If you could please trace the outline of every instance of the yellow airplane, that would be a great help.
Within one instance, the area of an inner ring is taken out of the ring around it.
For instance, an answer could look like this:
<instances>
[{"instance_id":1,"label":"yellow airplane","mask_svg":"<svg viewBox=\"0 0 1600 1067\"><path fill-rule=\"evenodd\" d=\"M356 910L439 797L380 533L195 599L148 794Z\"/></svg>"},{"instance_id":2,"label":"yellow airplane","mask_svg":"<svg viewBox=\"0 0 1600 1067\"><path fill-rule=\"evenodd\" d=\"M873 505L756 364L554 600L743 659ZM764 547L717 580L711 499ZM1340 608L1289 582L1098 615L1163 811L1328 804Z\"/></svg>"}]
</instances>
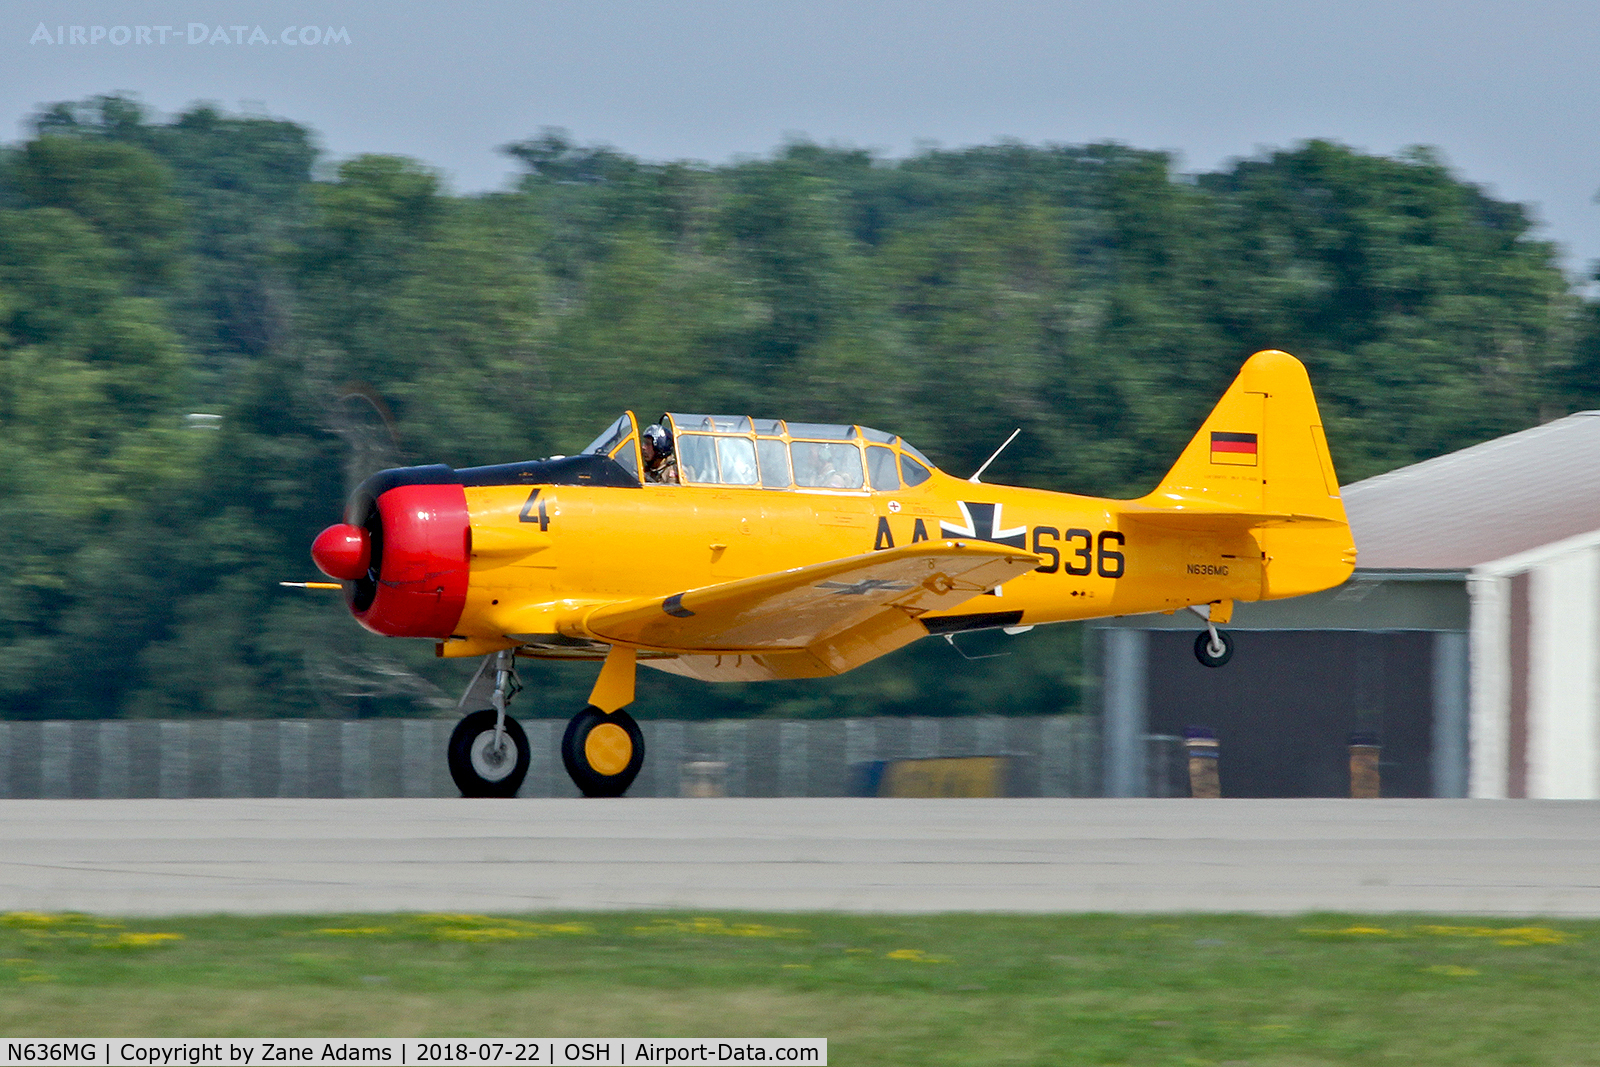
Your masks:
<instances>
[{"instance_id":1,"label":"yellow airplane","mask_svg":"<svg viewBox=\"0 0 1600 1067\"><path fill-rule=\"evenodd\" d=\"M571 719L562 741L563 763L586 796L620 796L635 779L644 758L643 734L630 714L637 664L713 682L808 678L840 674L929 635L1192 608L1206 620L1194 647L1202 664L1221 667L1232 655L1232 640L1216 627L1229 621L1234 602L1284 598L1330 588L1351 574L1356 554L1311 386L1302 363L1286 353L1266 350L1251 357L1158 488L1137 500L1104 499L984 483L946 475L900 437L861 426L673 413L644 430L628 411L577 456L456 470L440 465L383 470L353 492L344 520L316 537L312 558L340 586L357 621L380 635L433 639L440 657L484 657L480 678L494 677L492 707L465 716L447 750L451 774L465 796L512 796L530 764L528 740L506 708L516 691L515 656L604 660L587 705ZM657 484L659 452L675 460L678 484Z\"/></svg>"}]
</instances>

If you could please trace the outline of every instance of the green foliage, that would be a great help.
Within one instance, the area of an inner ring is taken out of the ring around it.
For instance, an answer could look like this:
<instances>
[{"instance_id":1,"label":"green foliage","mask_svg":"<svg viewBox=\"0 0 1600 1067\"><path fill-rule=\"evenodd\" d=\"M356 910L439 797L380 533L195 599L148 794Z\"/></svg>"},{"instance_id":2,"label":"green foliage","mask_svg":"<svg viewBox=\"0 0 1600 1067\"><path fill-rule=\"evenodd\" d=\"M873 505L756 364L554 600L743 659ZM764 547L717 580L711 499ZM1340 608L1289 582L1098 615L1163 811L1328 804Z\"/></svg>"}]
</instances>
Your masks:
<instances>
[{"instance_id":1,"label":"green foliage","mask_svg":"<svg viewBox=\"0 0 1600 1067\"><path fill-rule=\"evenodd\" d=\"M181 205L171 196L171 173L150 153L132 145L45 135L24 144L9 174L15 191L35 205L64 209L93 227L117 253L134 280L153 287L173 280L183 242Z\"/></svg>"},{"instance_id":2,"label":"green foliage","mask_svg":"<svg viewBox=\"0 0 1600 1067\"><path fill-rule=\"evenodd\" d=\"M1168 156L1114 144L926 150L902 161L806 143L720 166L647 162L549 130L505 149L525 171L507 192L456 197L427 166L394 156L360 155L319 174L311 132L289 121L196 108L165 121L113 95L41 110L30 139L0 152L0 526L13 567L0 589L0 716L430 714L463 685L466 665L432 660L425 644L384 641L355 628L337 602L278 591L274 582L311 576L305 548L366 472L403 463L485 464L573 450L623 409L721 411L867 424L902 433L953 473L967 474L1016 426L1024 433L991 471L991 479L1079 492L1136 495L1153 485L1250 351L1283 347L1310 364L1340 472L1348 482L1600 401L1600 315L1574 292L1522 207L1493 200L1421 148L1391 159L1314 141L1192 178L1174 173ZM711 687L645 672L641 715L1053 712L1076 706L1083 668L1077 633L1069 628L1014 639L974 634L962 647L1004 657L969 662L931 641L829 683ZM594 667L551 663L526 672L541 695L518 712L564 716L581 704Z\"/></svg>"},{"instance_id":3,"label":"green foliage","mask_svg":"<svg viewBox=\"0 0 1600 1067\"><path fill-rule=\"evenodd\" d=\"M48 708L63 715L105 705L74 680L64 664L135 643L150 628L136 566L148 547L121 537L144 509L190 471L194 455L180 423L188 362L157 301L131 295L134 284L126 258L79 214L56 207L0 210L0 548L13 563L0 595L0 709Z\"/></svg>"}]
</instances>

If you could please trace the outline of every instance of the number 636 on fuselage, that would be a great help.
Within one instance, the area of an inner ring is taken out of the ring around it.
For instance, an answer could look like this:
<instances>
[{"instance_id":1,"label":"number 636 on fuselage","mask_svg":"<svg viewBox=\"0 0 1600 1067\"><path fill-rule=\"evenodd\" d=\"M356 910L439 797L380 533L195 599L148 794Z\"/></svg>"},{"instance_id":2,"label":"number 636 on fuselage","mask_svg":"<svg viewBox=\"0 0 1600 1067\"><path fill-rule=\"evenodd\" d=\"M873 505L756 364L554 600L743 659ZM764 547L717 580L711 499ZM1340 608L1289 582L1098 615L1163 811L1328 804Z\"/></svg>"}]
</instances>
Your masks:
<instances>
[{"instance_id":1,"label":"number 636 on fuselage","mask_svg":"<svg viewBox=\"0 0 1600 1067\"><path fill-rule=\"evenodd\" d=\"M642 733L629 713L637 664L713 682L811 678L842 673L926 636L1194 607L1207 621L1195 644L1201 662L1218 667L1232 655L1232 642L1215 627L1228 621L1234 602L1291 597L1335 586L1353 570L1355 550L1307 373L1293 356L1270 350L1251 357L1157 489L1138 500L1114 500L983 483L948 476L894 434L853 425L820 425L736 416L666 415L662 423L676 461L679 484L650 483L637 420L627 412L580 455L468 469L426 466L383 471L364 482L350 499L344 521L318 535L312 559L339 584L357 621L380 635L432 639L440 656L484 657L479 676L492 706L465 716L448 746L451 773L465 795L514 796L529 763L528 741L505 707L517 690L515 656L603 660L589 703L571 720L562 742L563 763L584 794L621 795L644 760Z\"/></svg>"}]
</instances>

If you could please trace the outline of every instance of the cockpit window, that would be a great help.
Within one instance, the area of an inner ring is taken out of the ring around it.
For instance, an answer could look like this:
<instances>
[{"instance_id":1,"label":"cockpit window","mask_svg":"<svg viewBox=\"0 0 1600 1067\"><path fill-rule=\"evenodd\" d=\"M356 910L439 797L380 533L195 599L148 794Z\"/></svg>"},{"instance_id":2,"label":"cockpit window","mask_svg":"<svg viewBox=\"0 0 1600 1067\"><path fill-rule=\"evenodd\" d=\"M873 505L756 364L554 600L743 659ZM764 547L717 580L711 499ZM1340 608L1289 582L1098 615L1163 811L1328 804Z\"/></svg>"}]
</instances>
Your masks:
<instances>
[{"instance_id":1,"label":"cockpit window","mask_svg":"<svg viewBox=\"0 0 1600 1067\"><path fill-rule=\"evenodd\" d=\"M714 484L718 482L718 468L715 449L715 438L704 434L678 433L675 444L681 478L685 483Z\"/></svg>"},{"instance_id":2,"label":"cockpit window","mask_svg":"<svg viewBox=\"0 0 1600 1067\"><path fill-rule=\"evenodd\" d=\"M867 441L888 444L893 443L895 439L895 435L867 427L861 426L859 428L861 436Z\"/></svg>"},{"instance_id":3,"label":"cockpit window","mask_svg":"<svg viewBox=\"0 0 1600 1067\"><path fill-rule=\"evenodd\" d=\"M792 483L788 448L783 440L772 438L758 438L756 442L762 486L766 488L788 489Z\"/></svg>"},{"instance_id":4,"label":"cockpit window","mask_svg":"<svg viewBox=\"0 0 1600 1067\"><path fill-rule=\"evenodd\" d=\"M879 445L870 445L867 449L867 462L870 484L874 491L886 491L900 489L900 482L896 467L895 454L892 449Z\"/></svg>"},{"instance_id":5,"label":"cockpit window","mask_svg":"<svg viewBox=\"0 0 1600 1067\"><path fill-rule=\"evenodd\" d=\"M907 487L913 487L922 483L931 477L929 469L910 455L908 449L906 454L901 456L901 462L902 476Z\"/></svg>"},{"instance_id":6,"label":"cockpit window","mask_svg":"<svg viewBox=\"0 0 1600 1067\"><path fill-rule=\"evenodd\" d=\"M747 437L716 437L716 443L722 484L739 485L757 485L756 457L753 442Z\"/></svg>"},{"instance_id":7,"label":"cockpit window","mask_svg":"<svg viewBox=\"0 0 1600 1067\"><path fill-rule=\"evenodd\" d=\"M864 483L860 449L855 443L830 443L806 441L793 441L790 447L796 484L803 487L849 489L860 489Z\"/></svg>"},{"instance_id":8,"label":"cockpit window","mask_svg":"<svg viewBox=\"0 0 1600 1067\"><path fill-rule=\"evenodd\" d=\"M637 460L638 450L630 436L629 439L625 439L614 447L611 452L611 457L615 460L635 478L639 478L639 471L637 467Z\"/></svg>"},{"instance_id":9,"label":"cockpit window","mask_svg":"<svg viewBox=\"0 0 1600 1067\"><path fill-rule=\"evenodd\" d=\"M755 485L759 483L755 444L746 436L718 436L696 433L680 433L677 438L678 465L684 482L698 484Z\"/></svg>"}]
</instances>

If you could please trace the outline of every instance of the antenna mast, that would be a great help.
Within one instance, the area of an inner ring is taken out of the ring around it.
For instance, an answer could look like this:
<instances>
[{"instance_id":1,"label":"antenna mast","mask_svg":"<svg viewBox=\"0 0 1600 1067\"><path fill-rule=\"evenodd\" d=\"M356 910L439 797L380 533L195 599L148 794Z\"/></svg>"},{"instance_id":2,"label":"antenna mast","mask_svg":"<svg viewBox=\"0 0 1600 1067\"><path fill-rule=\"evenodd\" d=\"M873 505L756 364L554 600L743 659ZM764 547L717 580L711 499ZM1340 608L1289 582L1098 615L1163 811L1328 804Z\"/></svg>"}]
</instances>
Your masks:
<instances>
[{"instance_id":1,"label":"antenna mast","mask_svg":"<svg viewBox=\"0 0 1600 1067\"><path fill-rule=\"evenodd\" d=\"M972 483L979 483L981 475L1010 444L1020 432L1019 426L1006 440L974 473L968 480Z\"/></svg>"}]
</instances>

